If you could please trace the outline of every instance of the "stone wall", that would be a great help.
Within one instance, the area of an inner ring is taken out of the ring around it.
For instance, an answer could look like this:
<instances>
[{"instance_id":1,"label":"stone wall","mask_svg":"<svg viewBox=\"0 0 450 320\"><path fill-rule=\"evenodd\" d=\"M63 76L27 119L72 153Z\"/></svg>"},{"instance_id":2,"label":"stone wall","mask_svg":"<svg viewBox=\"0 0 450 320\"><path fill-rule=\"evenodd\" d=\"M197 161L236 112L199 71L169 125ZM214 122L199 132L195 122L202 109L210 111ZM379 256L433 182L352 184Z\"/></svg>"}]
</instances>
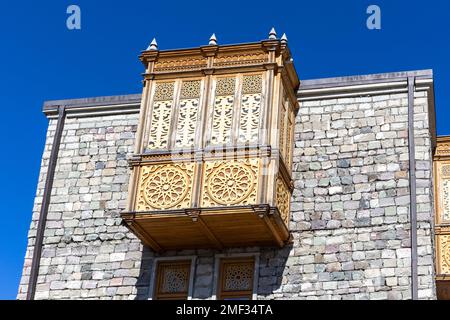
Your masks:
<instances>
[{"instance_id":1,"label":"stone wall","mask_svg":"<svg viewBox=\"0 0 450 320\"><path fill-rule=\"evenodd\" d=\"M197 255L193 299L207 299L213 296L215 254L259 253L258 299L411 299L411 254L410 245L407 116L407 94L385 94L365 97L330 99L302 102L296 121L294 165L294 189L290 227L294 242L281 250L272 248L238 248L219 252L212 250L192 250L164 253L164 257ZM46 228L36 295L36 299L148 299L153 263L155 255L121 224L120 213L125 207L129 174L127 158L132 152L138 118L137 114L67 119L63 134ZM419 296L424 299L435 298L432 233L432 198L431 153L426 92L418 92L415 101L415 113L418 210ZM33 247L51 145L56 124L50 120L29 236L29 241L18 298L25 299Z\"/></svg>"},{"instance_id":2,"label":"stone wall","mask_svg":"<svg viewBox=\"0 0 450 320\"><path fill-rule=\"evenodd\" d=\"M411 299L411 261L409 211L408 101L407 93L364 97L333 99L323 99L301 103L296 129L294 163L294 173L295 189L293 197L291 229L295 230L295 242L292 257L288 260L281 292L286 296L313 298L343 299ZM433 262L432 203L431 139L428 126L428 109L426 92L418 92L415 96L415 135L417 176L419 293L419 298L435 298L433 278L434 272Z\"/></svg>"},{"instance_id":3,"label":"stone wall","mask_svg":"<svg viewBox=\"0 0 450 320\"><path fill-rule=\"evenodd\" d=\"M124 209L126 203L129 173L127 157L133 150L138 114L128 115L81 118L70 118L66 120L55 175L46 228L36 295L36 299L81 299L93 297L100 298L129 298L137 295L136 287L142 264L142 246L137 238L121 225L120 211ZM47 139L29 236L29 241L18 298L25 299L34 241L50 151L56 125L53 119L50 123Z\"/></svg>"}]
</instances>

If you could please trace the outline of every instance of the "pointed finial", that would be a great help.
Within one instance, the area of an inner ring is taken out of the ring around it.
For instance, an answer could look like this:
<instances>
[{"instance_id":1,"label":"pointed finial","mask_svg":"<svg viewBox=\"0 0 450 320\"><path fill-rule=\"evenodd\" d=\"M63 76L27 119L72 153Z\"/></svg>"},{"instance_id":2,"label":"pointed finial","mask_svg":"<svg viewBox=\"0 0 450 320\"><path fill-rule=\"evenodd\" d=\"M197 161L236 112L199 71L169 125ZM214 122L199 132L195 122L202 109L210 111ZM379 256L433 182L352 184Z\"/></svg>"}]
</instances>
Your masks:
<instances>
[{"instance_id":1,"label":"pointed finial","mask_svg":"<svg viewBox=\"0 0 450 320\"><path fill-rule=\"evenodd\" d=\"M147 49L148 50L158 50L158 46L155 38L154 37L151 43Z\"/></svg>"},{"instance_id":2,"label":"pointed finial","mask_svg":"<svg viewBox=\"0 0 450 320\"><path fill-rule=\"evenodd\" d=\"M209 41L209 45L217 45L217 39L215 33L213 33L210 38Z\"/></svg>"},{"instance_id":3,"label":"pointed finial","mask_svg":"<svg viewBox=\"0 0 450 320\"><path fill-rule=\"evenodd\" d=\"M273 26L269 33L269 39L277 39L277 35L275 30Z\"/></svg>"},{"instance_id":4,"label":"pointed finial","mask_svg":"<svg viewBox=\"0 0 450 320\"><path fill-rule=\"evenodd\" d=\"M281 42L286 43L287 43L288 40L286 35L284 32L281 38Z\"/></svg>"}]
</instances>

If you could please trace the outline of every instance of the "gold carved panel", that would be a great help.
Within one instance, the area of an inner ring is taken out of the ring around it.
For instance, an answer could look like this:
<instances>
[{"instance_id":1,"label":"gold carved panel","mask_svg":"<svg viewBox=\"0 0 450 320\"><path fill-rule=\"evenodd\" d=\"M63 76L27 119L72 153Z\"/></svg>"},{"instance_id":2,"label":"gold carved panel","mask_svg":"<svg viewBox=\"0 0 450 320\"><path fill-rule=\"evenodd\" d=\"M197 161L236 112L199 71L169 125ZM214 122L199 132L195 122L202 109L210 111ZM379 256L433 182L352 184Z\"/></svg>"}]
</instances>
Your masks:
<instances>
[{"instance_id":1,"label":"gold carved panel","mask_svg":"<svg viewBox=\"0 0 450 320\"><path fill-rule=\"evenodd\" d=\"M156 83L156 85L154 97L154 101L172 101L173 99L174 92L175 82L158 82L160 83Z\"/></svg>"},{"instance_id":2,"label":"gold carved panel","mask_svg":"<svg viewBox=\"0 0 450 320\"><path fill-rule=\"evenodd\" d=\"M286 94L282 92L282 98L280 103L279 114L279 148L281 157L289 173L291 173L293 146L293 133L295 118L290 102Z\"/></svg>"},{"instance_id":3,"label":"gold carved panel","mask_svg":"<svg viewBox=\"0 0 450 320\"><path fill-rule=\"evenodd\" d=\"M438 274L450 274L450 235L438 235L438 248L439 270Z\"/></svg>"},{"instance_id":4,"label":"gold carved panel","mask_svg":"<svg viewBox=\"0 0 450 320\"><path fill-rule=\"evenodd\" d=\"M289 225L290 217L290 199L291 195L289 190L287 186L281 177L278 177L276 181L276 204L280 213L282 219L285 223L287 227Z\"/></svg>"},{"instance_id":5,"label":"gold carved panel","mask_svg":"<svg viewBox=\"0 0 450 320\"><path fill-rule=\"evenodd\" d=\"M437 186L436 191L437 213L437 224L450 222L450 164L447 160L446 162L437 162L436 169L437 180L436 183Z\"/></svg>"},{"instance_id":6,"label":"gold carved panel","mask_svg":"<svg viewBox=\"0 0 450 320\"><path fill-rule=\"evenodd\" d=\"M442 180L442 218L445 222L450 220L450 179L447 178Z\"/></svg>"},{"instance_id":7,"label":"gold carved panel","mask_svg":"<svg viewBox=\"0 0 450 320\"><path fill-rule=\"evenodd\" d=\"M262 91L262 75L260 74L256 74L258 75L254 75L244 76L243 78L242 93L244 94L248 94L261 93Z\"/></svg>"},{"instance_id":8,"label":"gold carved panel","mask_svg":"<svg viewBox=\"0 0 450 320\"><path fill-rule=\"evenodd\" d=\"M160 59L156 62L155 67L155 72L170 72L183 71L194 70L203 68L207 66L207 59L203 57L197 57L193 56L193 57L180 58L176 59Z\"/></svg>"},{"instance_id":9,"label":"gold carved panel","mask_svg":"<svg viewBox=\"0 0 450 320\"><path fill-rule=\"evenodd\" d=\"M164 149L168 147L169 136L170 132L170 124L171 122L175 82L165 82L161 83L157 83L154 95L152 109L151 123L148 147L150 149Z\"/></svg>"},{"instance_id":10,"label":"gold carved panel","mask_svg":"<svg viewBox=\"0 0 450 320\"><path fill-rule=\"evenodd\" d=\"M262 75L253 75L251 76L244 76L243 79L242 94L240 112L240 120L238 141L242 143L248 142L253 143L258 143L258 135L260 123L261 100L262 96Z\"/></svg>"},{"instance_id":11,"label":"gold carved panel","mask_svg":"<svg viewBox=\"0 0 450 320\"><path fill-rule=\"evenodd\" d=\"M450 156L450 142L445 142L447 143L439 143L436 149L435 155L438 156Z\"/></svg>"},{"instance_id":12,"label":"gold carved panel","mask_svg":"<svg viewBox=\"0 0 450 320\"><path fill-rule=\"evenodd\" d=\"M445 178L450 178L450 164L444 164L446 165L442 165L441 172L442 177Z\"/></svg>"},{"instance_id":13,"label":"gold carved panel","mask_svg":"<svg viewBox=\"0 0 450 320\"><path fill-rule=\"evenodd\" d=\"M286 135L286 112L287 112L285 103L286 99L282 99L281 106L280 104L279 121L279 147L281 156L284 161L286 158L286 152L285 147L287 138Z\"/></svg>"},{"instance_id":14,"label":"gold carved panel","mask_svg":"<svg viewBox=\"0 0 450 320\"><path fill-rule=\"evenodd\" d=\"M245 53L229 54L220 54L215 58L214 62L214 66L220 67L241 65L256 64L267 62L268 56L266 52L260 51L256 51L252 52Z\"/></svg>"},{"instance_id":15,"label":"gold carved panel","mask_svg":"<svg viewBox=\"0 0 450 320\"><path fill-rule=\"evenodd\" d=\"M172 164L150 165L141 167L137 196L136 211L144 211L189 208L191 205L193 176L195 163L180 163L178 164Z\"/></svg>"},{"instance_id":16,"label":"gold carved panel","mask_svg":"<svg viewBox=\"0 0 450 320\"><path fill-rule=\"evenodd\" d=\"M285 160L287 169L290 174L292 170L293 143L294 145L293 138L293 132L295 119L293 113L289 111L288 118L287 116L287 120L286 147L286 151Z\"/></svg>"},{"instance_id":17,"label":"gold carved panel","mask_svg":"<svg viewBox=\"0 0 450 320\"><path fill-rule=\"evenodd\" d=\"M241 159L233 161L209 161L205 162L203 177L202 203L202 207L207 207L256 204L257 196L259 168L259 159Z\"/></svg>"},{"instance_id":18,"label":"gold carved panel","mask_svg":"<svg viewBox=\"0 0 450 320\"><path fill-rule=\"evenodd\" d=\"M236 85L236 77L229 77L227 78L221 78L217 79L215 93L215 97L212 123L211 144L215 145L218 144L230 143L232 136L232 130L235 89Z\"/></svg>"},{"instance_id":19,"label":"gold carved panel","mask_svg":"<svg viewBox=\"0 0 450 320\"><path fill-rule=\"evenodd\" d=\"M192 81L183 81L181 88L177 126L175 146L178 147L190 147L194 146L197 121L199 110L201 87L201 80L194 80Z\"/></svg>"}]
</instances>

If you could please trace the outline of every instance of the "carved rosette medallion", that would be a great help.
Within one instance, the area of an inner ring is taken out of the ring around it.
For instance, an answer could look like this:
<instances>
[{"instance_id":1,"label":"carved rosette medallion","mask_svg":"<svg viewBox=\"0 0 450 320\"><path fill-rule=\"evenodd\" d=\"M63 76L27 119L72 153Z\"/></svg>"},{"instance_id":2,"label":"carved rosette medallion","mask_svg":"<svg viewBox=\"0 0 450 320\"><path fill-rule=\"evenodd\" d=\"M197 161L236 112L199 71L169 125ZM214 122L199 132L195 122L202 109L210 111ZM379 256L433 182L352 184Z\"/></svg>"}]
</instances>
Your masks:
<instances>
[{"instance_id":1,"label":"carved rosette medallion","mask_svg":"<svg viewBox=\"0 0 450 320\"><path fill-rule=\"evenodd\" d=\"M257 159L247 159L249 160L232 161L222 162L224 161L208 162L206 164L204 178L204 184L202 200L202 206L217 206L240 205L255 204L256 200L258 176L258 169L259 163Z\"/></svg>"},{"instance_id":2,"label":"carved rosette medallion","mask_svg":"<svg viewBox=\"0 0 450 320\"><path fill-rule=\"evenodd\" d=\"M137 206L138 211L186 208L190 207L191 199L192 179L194 168L194 164L184 164L174 165L170 164L168 165L157 165L142 167L141 176L139 187Z\"/></svg>"},{"instance_id":3,"label":"carved rosette medallion","mask_svg":"<svg viewBox=\"0 0 450 320\"><path fill-rule=\"evenodd\" d=\"M207 190L213 200L219 203L225 204L231 204L238 203L247 197L252 190L252 185L255 178L250 168L244 165L238 164L223 164L213 172L208 179Z\"/></svg>"},{"instance_id":4,"label":"carved rosette medallion","mask_svg":"<svg viewBox=\"0 0 450 320\"><path fill-rule=\"evenodd\" d=\"M148 204L154 207L167 208L172 207L179 203L184 197L188 190L184 187L188 184L188 177L184 172L174 167L170 167L166 168L161 168L149 176L149 177L145 186L144 196Z\"/></svg>"}]
</instances>

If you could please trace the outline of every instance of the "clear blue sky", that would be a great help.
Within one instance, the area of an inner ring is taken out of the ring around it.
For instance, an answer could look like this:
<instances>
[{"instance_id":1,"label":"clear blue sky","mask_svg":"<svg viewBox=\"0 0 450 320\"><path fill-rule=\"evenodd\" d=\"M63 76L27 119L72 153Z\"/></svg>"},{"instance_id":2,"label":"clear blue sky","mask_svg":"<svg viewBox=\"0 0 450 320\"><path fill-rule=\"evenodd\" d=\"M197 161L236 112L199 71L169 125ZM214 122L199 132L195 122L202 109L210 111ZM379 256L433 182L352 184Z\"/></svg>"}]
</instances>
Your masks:
<instances>
[{"instance_id":1,"label":"clear blue sky","mask_svg":"<svg viewBox=\"0 0 450 320\"><path fill-rule=\"evenodd\" d=\"M160 49L193 47L206 44L211 33L216 32L219 44L259 41L266 37L270 28L274 25L279 35L286 31L301 79L412 70L433 68L435 75L437 129L439 135L450 134L449 112L450 92L450 53L449 30L450 2L437 0L421 1L362 1L358 0L336 1L235 1L136 1L77 0L37 1L7 1L0 7L0 93L2 108L0 127L2 140L1 179L2 214L0 240L0 299L15 299L22 267L35 192L46 131L47 121L40 111L44 100L136 93L140 93L143 68L137 57L153 38L157 38ZM66 8L72 4L80 5L82 15L82 30L70 32L66 27ZM373 3L381 7L382 28L379 32L366 29L366 8Z\"/></svg>"}]
</instances>

